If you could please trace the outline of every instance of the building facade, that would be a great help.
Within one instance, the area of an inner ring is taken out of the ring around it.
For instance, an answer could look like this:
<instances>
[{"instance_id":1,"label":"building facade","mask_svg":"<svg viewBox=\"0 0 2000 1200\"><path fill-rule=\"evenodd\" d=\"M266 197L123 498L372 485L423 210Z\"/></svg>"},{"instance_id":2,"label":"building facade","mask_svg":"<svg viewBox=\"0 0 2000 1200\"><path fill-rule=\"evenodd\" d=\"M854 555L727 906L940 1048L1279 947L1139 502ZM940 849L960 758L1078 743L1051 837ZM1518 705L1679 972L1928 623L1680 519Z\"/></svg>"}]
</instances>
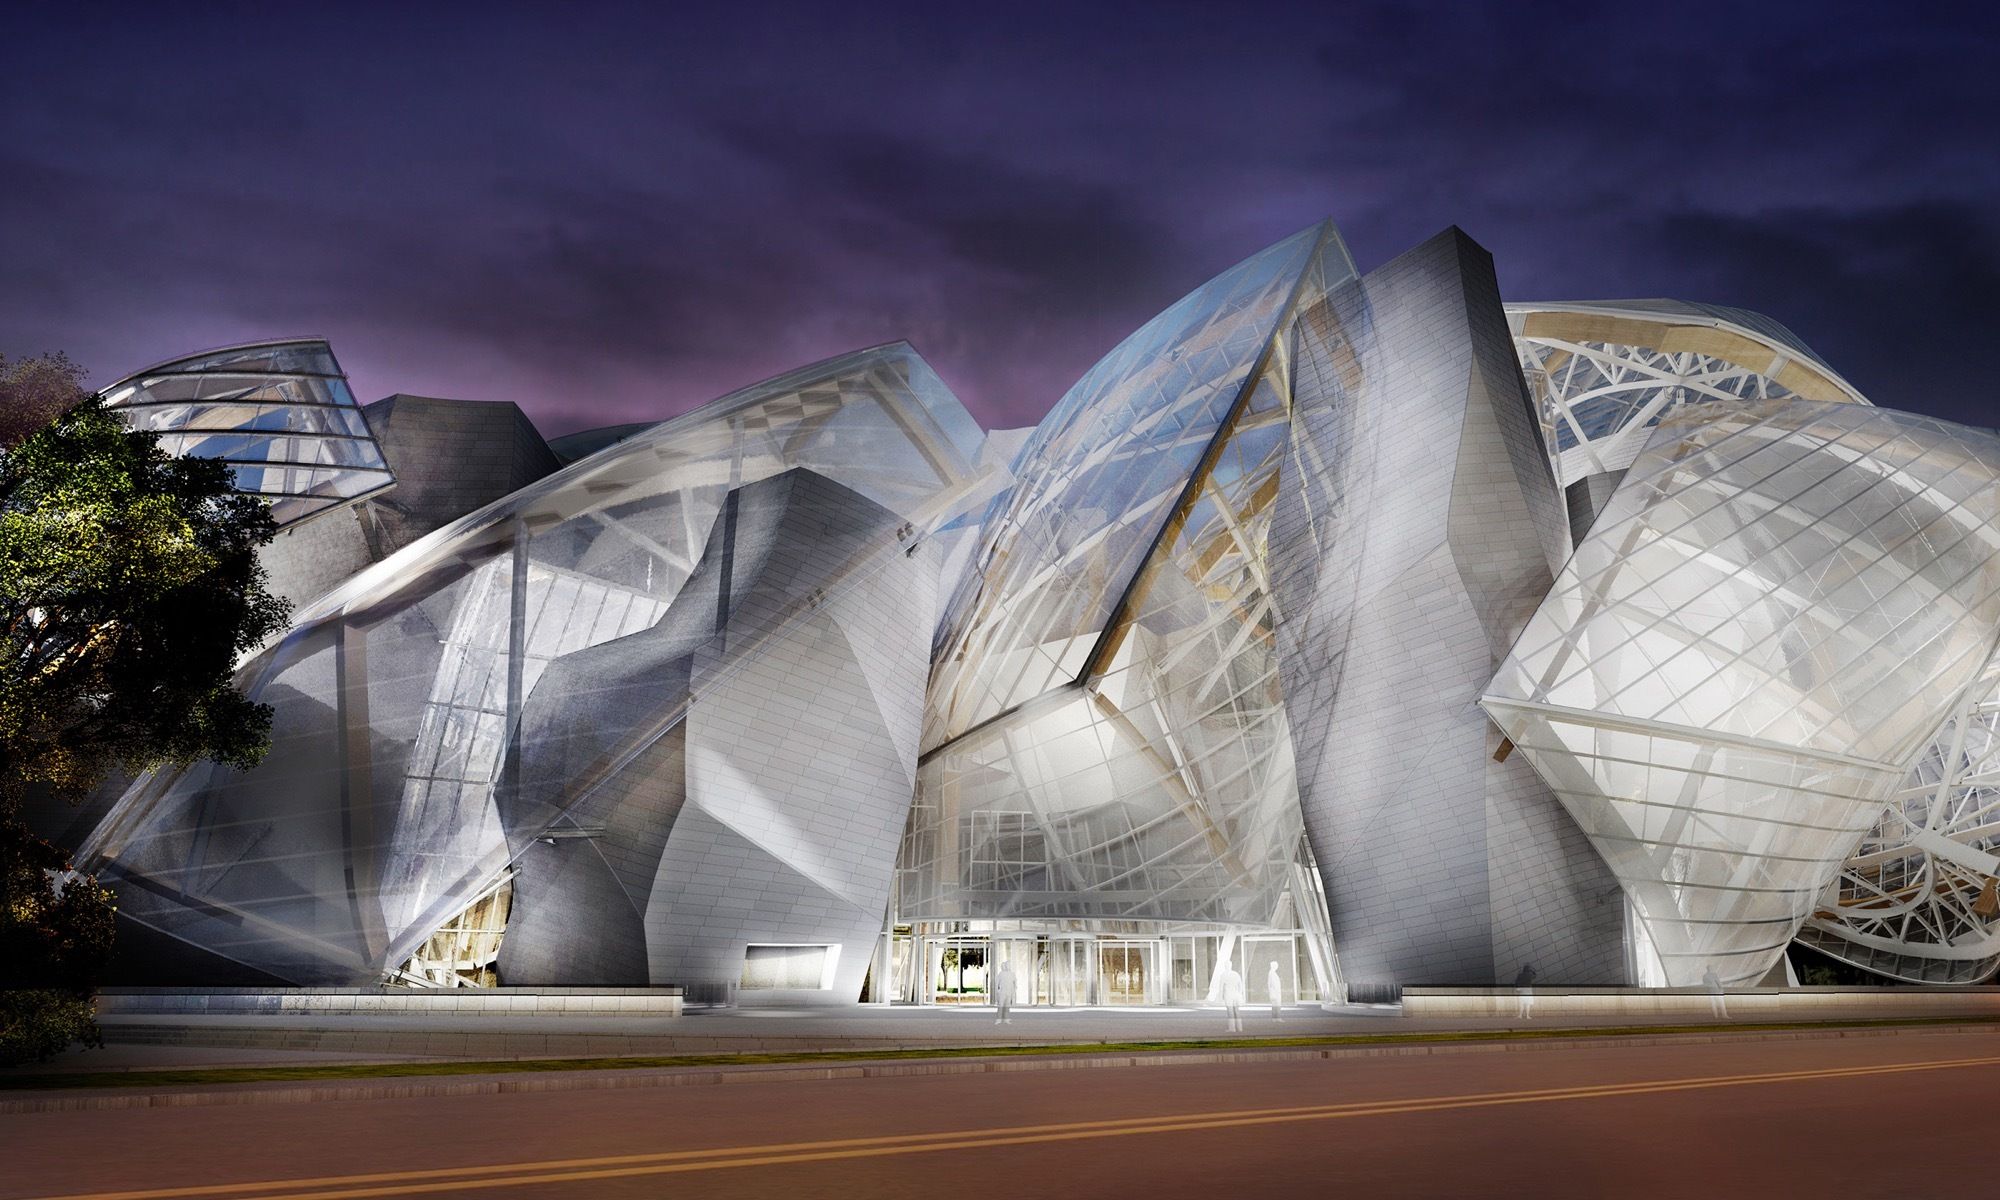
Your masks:
<instances>
[{"instance_id":1,"label":"building facade","mask_svg":"<svg viewBox=\"0 0 2000 1200\"><path fill-rule=\"evenodd\" d=\"M359 409L322 342L252 347L181 360L113 386L111 401L191 453L223 453L289 517L265 567L300 607L293 628L241 664L241 686L276 712L272 753L248 773L202 764L137 780L99 821L83 852L177 980L682 987L708 1000L985 1002L1006 963L1020 1004L1175 1004L1209 1000L1225 963L1289 1001L1336 1001L1416 985L1744 983L1779 977L1793 940L1888 976L1971 983L2000 968L2000 824L1987 819L2000 627L2000 437L1872 406L1782 325L1744 311L1664 301L1503 306L1491 257L1455 228L1364 274L1328 222L1254 255L1180 300L1096 363L1032 431L983 431L912 348L899 343L814 364L662 423L543 440L514 408L401 396ZM309 456L257 423L294 424L346 411Z\"/></svg>"}]
</instances>

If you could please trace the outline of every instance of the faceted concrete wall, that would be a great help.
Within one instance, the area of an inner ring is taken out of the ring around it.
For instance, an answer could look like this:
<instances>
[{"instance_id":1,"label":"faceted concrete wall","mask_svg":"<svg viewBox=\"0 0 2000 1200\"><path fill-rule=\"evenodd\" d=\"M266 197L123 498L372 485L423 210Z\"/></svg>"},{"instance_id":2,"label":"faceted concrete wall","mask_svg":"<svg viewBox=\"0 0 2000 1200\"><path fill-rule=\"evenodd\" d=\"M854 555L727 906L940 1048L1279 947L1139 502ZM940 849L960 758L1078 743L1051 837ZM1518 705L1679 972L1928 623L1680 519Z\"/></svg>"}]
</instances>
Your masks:
<instances>
[{"instance_id":1,"label":"faceted concrete wall","mask_svg":"<svg viewBox=\"0 0 2000 1200\"><path fill-rule=\"evenodd\" d=\"M513 403L453 400L397 394L362 408L396 480L392 487L288 525L259 554L272 591L302 608L373 562L377 562L427 533L552 474L559 464L524 413Z\"/></svg>"},{"instance_id":2,"label":"faceted concrete wall","mask_svg":"<svg viewBox=\"0 0 2000 1200\"><path fill-rule=\"evenodd\" d=\"M366 527L376 500L368 497L284 526L270 543L259 551L258 557L267 574L267 587L272 593L291 601L297 611L377 559Z\"/></svg>"},{"instance_id":3,"label":"faceted concrete wall","mask_svg":"<svg viewBox=\"0 0 2000 1200\"><path fill-rule=\"evenodd\" d=\"M1502 752L1501 737L1476 702L1569 550L1564 506L1520 378L1488 254L1454 228L1328 296L1299 318L1291 447L1270 542L1285 704L1291 721L1305 824L1324 880L1343 972L1351 984L1507 984L1529 968L1539 983L1621 983L1623 909L1617 883L1526 762Z\"/></svg>"},{"instance_id":4,"label":"faceted concrete wall","mask_svg":"<svg viewBox=\"0 0 2000 1200\"><path fill-rule=\"evenodd\" d=\"M560 464L524 413L511 402L468 401L397 394L363 407L398 483L373 506L367 523L378 560L433 530L553 473Z\"/></svg>"},{"instance_id":5,"label":"faceted concrete wall","mask_svg":"<svg viewBox=\"0 0 2000 1200\"><path fill-rule=\"evenodd\" d=\"M516 862L515 908L501 952L500 975L511 984L683 985L709 996L737 984L750 943L838 946L834 986L817 1000L857 996L884 915L895 852L912 795L938 578L936 552L902 543L899 515L809 471L793 471L732 492L697 568L660 625L567 657L543 675L526 702L522 743L534 751L517 759L501 786L502 808L542 802L543 785L574 792L594 761L616 762L663 725L667 730L572 803L555 843L531 846Z\"/></svg>"}]
</instances>

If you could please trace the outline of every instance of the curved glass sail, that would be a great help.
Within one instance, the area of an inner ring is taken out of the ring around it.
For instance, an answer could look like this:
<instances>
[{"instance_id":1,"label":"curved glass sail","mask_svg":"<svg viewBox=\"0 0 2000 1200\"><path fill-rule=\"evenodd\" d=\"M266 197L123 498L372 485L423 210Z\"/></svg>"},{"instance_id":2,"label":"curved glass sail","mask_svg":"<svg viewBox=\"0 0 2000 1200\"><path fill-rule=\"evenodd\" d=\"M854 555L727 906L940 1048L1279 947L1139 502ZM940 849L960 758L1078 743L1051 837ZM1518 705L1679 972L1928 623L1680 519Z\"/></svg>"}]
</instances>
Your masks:
<instances>
[{"instance_id":1,"label":"curved glass sail","mask_svg":"<svg viewBox=\"0 0 2000 1200\"><path fill-rule=\"evenodd\" d=\"M1220 429L1260 388L1272 349L1304 291L1322 291L1354 276L1352 261L1330 222L1288 238L1211 280L1136 331L1081 378L1044 419L1016 463L1017 483L1000 513L987 522L980 553L951 608L936 668L926 746L933 747L1108 662L1107 633L1139 570L1154 553L1170 521L1185 516L1191 487L1214 467L1231 483L1243 468L1232 460L1210 465Z\"/></svg>"},{"instance_id":2,"label":"curved glass sail","mask_svg":"<svg viewBox=\"0 0 2000 1200\"><path fill-rule=\"evenodd\" d=\"M1699 405L1660 425L1495 676L1482 704L1562 800L1625 886L1657 962L1641 979L1673 985L1756 982L1771 967L1948 717L1966 700L2000 633L2000 437L1951 423L1862 405L1789 400L1742 406Z\"/></svg>"},{"instance_id":3,"label":"curved glass sail","mask_svg":"<svg viewBox=\"0 0 2000 1200\"><path fill-rule=\"evenodd\" d=\"M169 361L124 378L102 391L106 406L120 414L131 427L160 433L162 448L170 454L218 458L230 464L238 489L269 497L275 520L286 524L389 486L395 481L326 341L310 339L245 345Z\"/></svg>"},{"instance_id":4,"label":"curved glass sail","mask_svg":"<svg viewBox=\"0 0 2000 1200\"><path fill-rule=\"evenodd\" d=\"M1325 225L1284 241L1209 282L1134 334L1069 391L1016 462L1017 484L960 594L932 676L930 730L900 867L899 919L923 921L1000 918L1267 925L1275 921L1303 857L1302 827L1273 634L1276 618L1267 578L1267 536L1287 444L1296 314L1355 275L1339 235Z\"/></svg>"}]
</instances>

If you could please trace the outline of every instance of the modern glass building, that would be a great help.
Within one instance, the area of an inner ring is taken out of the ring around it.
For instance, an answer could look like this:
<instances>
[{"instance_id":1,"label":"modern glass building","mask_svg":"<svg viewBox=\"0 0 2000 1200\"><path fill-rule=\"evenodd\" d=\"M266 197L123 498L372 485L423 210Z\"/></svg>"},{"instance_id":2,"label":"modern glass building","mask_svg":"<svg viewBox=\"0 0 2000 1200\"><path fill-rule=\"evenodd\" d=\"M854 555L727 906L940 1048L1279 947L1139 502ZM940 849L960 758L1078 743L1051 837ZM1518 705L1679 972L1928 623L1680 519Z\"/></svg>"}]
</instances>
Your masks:
<instances>
[{"instance_id":1,"label":"modern glass building","mask_svg":"<svg viewBox=\"0 0 2000 1200\"><path fill-rule=\"evenodd\" d=\"M1872 406L1789 331L1757 313L1667 301L1502 305L1492 259L1455 228L1363 274L1329 222L1287 239L1216 276L1109 351L1031 431L983 431L912 348L897 343L811 365L659 424L570 435L553 452L514 409L402 396L357 409L323 343L284 343L177 361L113 386L109 399L189 452L221 454L295 520L268 563L302 603L293 628L241 664L241 686L276 712L273 752L248 773L203 764L138 780L110 806L84 848L146 954L134 981L683 986L697 999L983 1003L1004 962L1024 1005L1178 1004L1208 1000L1225 962L1285 1001L1338 999L1405 985L1781 982L1794 940L1893 978L1974 982L2000 968L1995 722L2000 719L2000 436Z\"/></svg>"}]
</instances>

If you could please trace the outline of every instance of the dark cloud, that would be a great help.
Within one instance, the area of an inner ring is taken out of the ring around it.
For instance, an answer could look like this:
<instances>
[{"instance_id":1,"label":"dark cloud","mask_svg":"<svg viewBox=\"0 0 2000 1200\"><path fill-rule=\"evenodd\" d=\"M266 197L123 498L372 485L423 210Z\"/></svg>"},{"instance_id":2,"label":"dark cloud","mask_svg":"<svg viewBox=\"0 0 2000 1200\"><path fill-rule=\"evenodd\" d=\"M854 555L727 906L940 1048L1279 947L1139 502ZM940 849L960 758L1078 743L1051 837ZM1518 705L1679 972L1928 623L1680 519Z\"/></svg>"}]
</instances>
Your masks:
<instances>
[{"instance_id":1,"label":"dark cloud","mask_svg":"<svg viewBox=\"0 0 2000 1200\"><path fill-rule=\"evenodd\" d=\"M1028 423L1119 338L1215 271L1331 213L1365 268L1456 222L1493 249L1510 298L1669 296L1742 304L1785 320L1861 387L1889 403L1979 420L1976 350L1997 318L1993 285L2000 161L1989 151L1996 19L1984 9L1918 8L1886 23L1878 7L1828 2L1813 15L1699 1L1674 6L1418 3L982 7L509 5L111 7L32 5L10 23L0 107L0 353L65 349L105 379L206 344L307 332L329 335L364 398L397 390L517 400L550 432L672 414L754 380L862 345L909 338L990 426Z\"/></svg>"}]
</instances>

